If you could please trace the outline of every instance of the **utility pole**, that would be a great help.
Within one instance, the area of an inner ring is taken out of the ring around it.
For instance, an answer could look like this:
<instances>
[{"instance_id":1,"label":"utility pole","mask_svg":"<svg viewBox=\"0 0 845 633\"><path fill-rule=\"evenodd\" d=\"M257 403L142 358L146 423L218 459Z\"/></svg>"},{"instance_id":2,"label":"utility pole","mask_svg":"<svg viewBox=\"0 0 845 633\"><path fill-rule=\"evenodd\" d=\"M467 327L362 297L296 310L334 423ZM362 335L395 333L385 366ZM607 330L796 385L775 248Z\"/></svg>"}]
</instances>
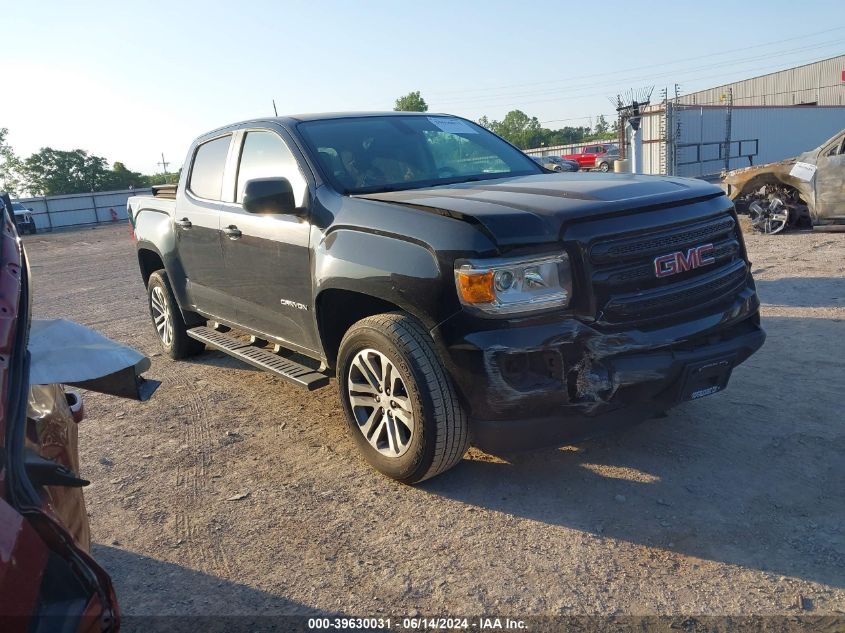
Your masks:
<instances>
[{"instance_id":1,"label":"utility pole","mask_svg":"<svg viewBox=\"0 0 845 633\"><path fill-rule=\"evenodd\" d=\"M724 169L726 172L730 170L730 151L732 131L732 118L733 100L732 87L729 87L727 97L726 120L725 154L724 155Z\"/></svg>"},{"instance_id":2,"label":"utility pole","mask_svg":"<svg viewBox=\"0 0 845 633\"><path fill-rule=\"evenodd\" d=\"M162 167L164 175L165 175L165 180L167 180L168 173L167 168L170 163L166 161L163 152L161 154L161 161L162 162L156 163Z\"/></svg>"}]
</instances>

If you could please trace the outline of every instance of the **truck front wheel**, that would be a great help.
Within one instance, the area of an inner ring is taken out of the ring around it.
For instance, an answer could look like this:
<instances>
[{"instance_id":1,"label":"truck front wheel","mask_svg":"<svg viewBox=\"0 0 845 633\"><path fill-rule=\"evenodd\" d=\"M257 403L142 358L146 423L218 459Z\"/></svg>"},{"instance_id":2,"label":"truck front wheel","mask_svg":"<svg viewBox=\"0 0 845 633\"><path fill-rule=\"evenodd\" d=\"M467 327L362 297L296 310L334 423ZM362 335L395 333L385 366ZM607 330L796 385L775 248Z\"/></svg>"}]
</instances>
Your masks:
<instances>
[{"instance_id":1,"label":"truck front wheel","mask_svg":"<svg viewBox=\"0 0 845 633\"><path fill-rule=\"evenodd\" d=\"M338 356L338 386L350 434L366 460L381 473L404 483L413 484L442 473L459 462L468 448L469 438L467 419L452 383L437 355L432 340L424 328L410 315L399 313L388 313L365 318L353 325L342 339Z\"/></svg>"},{"instance_id":2,"label":"truck front wheel","mask_svg":"<svg viewBox=\"0 0 845 633\"><path fill-rule=\"evenodd\" d=\"M188 337L186 324L170 287L166 272L162 269L154 272L150 275L147 286L148 292L148 303L152 320L161 345L165 352L173 359L179 359L200 353L204 350L204 344Z\"/></svg>"}]
</instances>

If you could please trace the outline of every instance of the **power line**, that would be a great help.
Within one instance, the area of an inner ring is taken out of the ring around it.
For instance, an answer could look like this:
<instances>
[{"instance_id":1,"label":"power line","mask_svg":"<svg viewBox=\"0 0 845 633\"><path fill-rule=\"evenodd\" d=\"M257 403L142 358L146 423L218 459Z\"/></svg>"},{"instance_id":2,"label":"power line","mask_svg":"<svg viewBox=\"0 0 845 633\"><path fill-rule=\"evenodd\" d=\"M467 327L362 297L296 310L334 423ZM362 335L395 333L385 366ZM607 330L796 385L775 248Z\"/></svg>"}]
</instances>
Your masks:
<instances>
[{"instance_id":1,"label":"power line","mask_svg":"<svg viewBox=\"0 0 845 633\"><path fill-rule=\"evenodd\" d=\"M485 95L472 100L475 104L478 99L484 100L500 98L508 98L512 99L526 97L566 93L583 88L592 88L605 85L618 85L621 81L617 79L612 79L598 83L594 82L571 85L564 87L552 88L538 91L511 93L504 93ZM735 66L771 58L771 54L765 54L756 56L723 61L685 69L685 73L707 70L729 66ZM841 40L832 40L827 42L810 45L778 52L778 55L783 55L833 46L841 46ZM626 83L649 80L653 78L678 75L678 71L663 71L659 73L652 73L639 77L625 79ZM446 103L465 102L466 98L454 98L452 99L430 99L437 103Z\"/></svg>"},{"instance_id":2,"label":"power line","mask_svg":"<svg viewBox=\"0 0 845 633\"><path fill-rule=\"evenodd\" d=\"M720 51L710 54L710 57L714 57L754 49L780 45L786 42L801 40L836 31L845 30L845 25L789 38L781 38L776 41L771 41L739 48ZM454 90L429 93L435 96L439 94L461 94L469 92L479 92L537 85L547 85L551 83L562 83L571 81L575 79L586 79L593 78L593 73L562 79L495 86L494 87ZM676 59L658 64L650 64L617 70L605 74L622 74L640 70L663 66L675 65L689 61L695 61L701 59L701 54L691 57Z\"/></svg>"},{"instance_id":3,"label":"power line","mask_svg":"<svg viewBox=\"0 0 845 633\"><path fill-rule=\"evenodd\" d=\"M578 120L582 120L601 117L601 116L614 118L618 114L614 112L615 113L609 114L587 115L560 119L556 119L539 121L539 123L554 123L571 121Z\"/></svg>"},{"instance_id":4,"label":"power line","mask_svg":"<svg viewBox=\"0 0 845 633\"><path fill-rule=\"evenodd\" d=\"M606 91L601 92L581 94L564 90L554 91L559 96L553 96L548 98L528 100L523 99L493 102L481 101L472 101L473 107L481 107L490 108L502 106L511 107L517 106L521 107L528 104L543 103L558 101L564 96L569 101L577 100L600 96L606 96ZM627 83L634 84L640 81L651 81L657 78L670 77L678 83L688 85L712 78L724 78L724 73L713 74L702 76L685 76L677 77L677 73L671 71L628 79ZM747 73L770 68L772 66L768 65L745 69L741 72ZM605 83L594 84L592 87L606 85L618 85L620 81L614 81L613 84ZM731 66L741 65L743 62L731 62ZM806 63L818 61L815 57L807 60Z\"/></svg>"}]
</instances>

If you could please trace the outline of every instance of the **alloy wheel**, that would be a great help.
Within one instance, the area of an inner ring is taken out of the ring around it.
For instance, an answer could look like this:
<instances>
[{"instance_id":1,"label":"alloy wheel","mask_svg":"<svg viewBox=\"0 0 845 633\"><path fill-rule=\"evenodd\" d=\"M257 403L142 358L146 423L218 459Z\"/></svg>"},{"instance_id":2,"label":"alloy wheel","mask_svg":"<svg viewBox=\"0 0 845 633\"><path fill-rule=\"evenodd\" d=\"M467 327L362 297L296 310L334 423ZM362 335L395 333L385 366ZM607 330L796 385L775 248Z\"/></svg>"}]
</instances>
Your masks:
<instances>
[{"instance_id":1,"label":"alloy wheel","mask_svg":"<svg viewBox=\"0 0 845 633\"><path fill-rule=\"evenodd\" d=\"M173 340L173 328L171 311L163 290L160 286L156 286L151 290L150 302L152 315L155 327L162 342L166 347L170 346Z\"/></svg>"},{"instance_id":2,"label":"alloy wheel","mask_svg":"<svg viewBox=\"0 0 845 633\"><path fill-rule=\"evenodd\" d=\"M416 424L413 409L404 378L390 359L382 353L374 349L368 348L358 352L351 362L347 379L347 388L349 401L358 429L373 448L386 457L397 458L406 453L414 436Z\"/></svg>"}]
</instances>

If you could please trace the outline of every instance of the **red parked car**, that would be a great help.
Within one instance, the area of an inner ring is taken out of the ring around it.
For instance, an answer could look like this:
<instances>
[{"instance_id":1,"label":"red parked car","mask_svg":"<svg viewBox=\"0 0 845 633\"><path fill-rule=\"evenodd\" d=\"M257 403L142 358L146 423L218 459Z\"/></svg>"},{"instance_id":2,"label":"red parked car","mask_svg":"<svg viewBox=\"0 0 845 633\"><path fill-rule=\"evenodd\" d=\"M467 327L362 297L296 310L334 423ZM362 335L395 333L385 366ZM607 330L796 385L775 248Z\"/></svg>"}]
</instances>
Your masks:
<instances>
[{"instance_id":1,"label":"red parked car","mask_svg":"<svg viewBox=\"0 0 845 633\"><path fill-rule=\"evenodd\" d=\"M83 416L81 395L64 389L63 384L144 400L150 396L159 383L145 380L138 373L149 368L150 360L136 351L116 343L83 326L65 320L30 320L31 292L26 254L15 227L12 203L6 194L0 194L0 401L0 630L5 633L42 632L94 633L113 632L119 630L119 611L110 577L89 554L89 528L82 488L90 483L80 478L77 427Z\"/></svg>"},{"instance_id":2,"label":"red parked car","mask_svg":"<svg viewBox=\"0 0 845 633\"><path fill-rule=\"evenodd\" d=\"M603 172L609 171L613 166L613 161L619 159L619 151L618 146L614 144L605 143L599 144L586 145L581 148L581 152L562 156L563 159L576 161L581 169L597 169Z\"/></svg>"}]
</instances>

